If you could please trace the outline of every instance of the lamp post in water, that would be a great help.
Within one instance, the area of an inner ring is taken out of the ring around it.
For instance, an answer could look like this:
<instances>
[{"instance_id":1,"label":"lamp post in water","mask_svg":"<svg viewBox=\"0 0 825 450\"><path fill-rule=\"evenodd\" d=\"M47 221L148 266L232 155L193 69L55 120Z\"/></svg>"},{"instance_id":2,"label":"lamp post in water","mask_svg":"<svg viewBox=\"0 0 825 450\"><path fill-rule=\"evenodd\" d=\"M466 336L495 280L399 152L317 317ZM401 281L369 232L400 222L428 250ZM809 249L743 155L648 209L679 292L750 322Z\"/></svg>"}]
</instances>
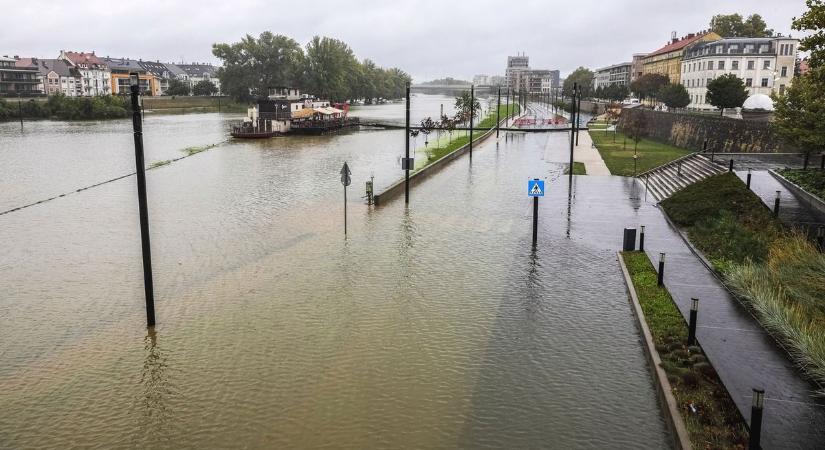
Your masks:
<instances>
[{"instance_id":1,"label":"lamp post in water","mask_svg":"<svg viewBox=\"0 0 825 450\"><path fill-rule=\"evenodd\" d=\"M133 119L133 126L138 194L142 249L146 310L148 327L153 327L155 323L153 285L149 229L144 155L142 131L142 121L139 97L140 93L139 76L137 72L131 72L130 77L131 104Z\"/></svg>"},{"instance_id":2,"label":"lamp post in water","mask_svg":"<svg viewBox=\"0 0 825 450\"><path fill-rule=\"evenodd\" d=\"M341 177L341 182L344 187L344 233L346 238L347 232L347 188L351 183L351 172L346 162L345 161L340 171Z\"/></svg>"}]
</instances>

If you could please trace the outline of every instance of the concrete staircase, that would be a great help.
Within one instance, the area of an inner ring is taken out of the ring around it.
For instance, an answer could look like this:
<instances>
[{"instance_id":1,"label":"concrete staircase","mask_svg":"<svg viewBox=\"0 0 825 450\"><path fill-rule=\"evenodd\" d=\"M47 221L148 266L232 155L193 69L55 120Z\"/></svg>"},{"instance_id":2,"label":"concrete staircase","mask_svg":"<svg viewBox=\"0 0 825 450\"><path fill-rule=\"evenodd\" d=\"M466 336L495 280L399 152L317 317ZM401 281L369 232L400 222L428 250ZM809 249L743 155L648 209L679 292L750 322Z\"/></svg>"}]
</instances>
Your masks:
<instances>
[{"instance_id":1,"label":"concrete staircase","mask_svg":"<svg viewBox=\"0 0 825 450\"><path fill-rule=\"evenodd\" d=\"M658 202L668 198L676 192L707 177L726 172L726 168L716 163L712 162L706 157L698 153L693 153L638 175L638 179L645 185L647 190L654 198Z\"/></svg>"}]
</instances>

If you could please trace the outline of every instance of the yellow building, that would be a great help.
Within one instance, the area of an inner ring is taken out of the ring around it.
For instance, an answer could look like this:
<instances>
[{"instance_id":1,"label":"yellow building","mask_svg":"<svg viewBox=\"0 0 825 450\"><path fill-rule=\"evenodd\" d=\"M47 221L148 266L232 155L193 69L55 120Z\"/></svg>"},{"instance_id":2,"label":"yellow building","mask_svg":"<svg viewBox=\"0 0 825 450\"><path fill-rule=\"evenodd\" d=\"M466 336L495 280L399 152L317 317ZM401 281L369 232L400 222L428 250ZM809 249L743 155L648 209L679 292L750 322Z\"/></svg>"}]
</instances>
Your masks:
<instances>
[{"instance_id":1,"label":"yellow building","mask_svg":"<svg viewBox=\"0 0 825 450\"><path fill-rule=\"evenodd\" d=\"M679 39L674 36L668 44L661 48L649 54L642 59L643 69L643 74L655 73L667 75L671 83L680 83L681 67L684 51L687 46L696 42L720 40L722 37L714 32L704 32L702 33L692 33Z\"/></svg>"}]
</instances>

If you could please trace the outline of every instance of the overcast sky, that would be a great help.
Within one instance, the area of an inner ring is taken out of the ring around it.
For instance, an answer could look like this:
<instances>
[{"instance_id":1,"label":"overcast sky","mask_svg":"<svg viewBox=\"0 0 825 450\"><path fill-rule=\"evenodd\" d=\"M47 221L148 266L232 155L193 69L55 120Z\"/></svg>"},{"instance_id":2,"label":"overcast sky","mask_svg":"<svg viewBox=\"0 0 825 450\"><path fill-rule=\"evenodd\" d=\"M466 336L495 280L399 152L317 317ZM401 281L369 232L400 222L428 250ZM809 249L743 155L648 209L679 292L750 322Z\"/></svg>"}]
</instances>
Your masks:
<instances>
[{"instance_id":1,"label":"overcast sky","mask_svg":"<svg viewBox=\"0 0 825 450\"><path fill-rule=\"evenodd\" d=\"M396 66L410 73L417 82L446 76L469 79L475 74L503 74L507 56L523 52L529 56L531 68L561 70L563 76L582 64L590 69L630 60L632 53L653 51L665 44L673 30L680 36L707 28L712 15L719 13L762 14L770 27L784 34L790 33L790 20L804 11L804 0L581 0L461 1L439 0L332 1L320 0L149 0L127 1L97 0L0 0L0 54L54 58L61 50L94 51L101 56L140 58L168 62L220 62L210 54L213 42L235 42L248 33L255 35L267 30L292 37L303 45L314 35L335 37L348 43L359 58L370 58L382 66Z\"/></svg>"}]
</instances>

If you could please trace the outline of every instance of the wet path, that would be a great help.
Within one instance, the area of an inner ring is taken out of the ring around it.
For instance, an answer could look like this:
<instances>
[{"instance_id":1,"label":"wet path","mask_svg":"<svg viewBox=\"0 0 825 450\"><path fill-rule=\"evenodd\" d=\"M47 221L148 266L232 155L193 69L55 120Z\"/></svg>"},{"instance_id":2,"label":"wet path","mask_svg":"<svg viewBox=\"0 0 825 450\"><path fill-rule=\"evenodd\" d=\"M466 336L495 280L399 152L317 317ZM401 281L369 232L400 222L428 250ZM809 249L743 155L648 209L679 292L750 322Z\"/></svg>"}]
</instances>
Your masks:
<instances>
[{"instance_id":1,"label":"wet path","mask_svg":"<svg viewBox=\"0 0 825 450\"><path fill-rule=\"evenodd\" d=\"M225 145L148 173L158 321L157 333L147 336L144 321L134 182L127 179L2 217L0 236L10 247L0 258L0 276L6 291L0 302L2 361L0 368L0 447L55 448L70 442L80 447L151 448L296 447L307 448L472 448L601 447L664 448L669 442L615 256L623 226L656 210L629 199L632 181L614 177L575 177L573 196L560 176L567 150L565 135L515 135L480 145L472 162L462 158L414 190L409 210L399 201L373 211L351 191L349 240L342 239L341 190L336 173L344 159L353 167L353 186L362 185L373 170L378 179L395 179L396 132L364 132L301 141L279 140ZM551 189L542 201L538 252L530 251L530 205L525 192L528 177L547 177ZM389 135L385 145L368 145L375 135Z\"/></svg>"},{"instance_id":2,"label":"wet path","mask_svg":"<svg viewBox=\"0 0 825 450\"><path fill-rule=\"evenodd\" d=\"M781 221L789 225L797 225L803 228L808 228L813 227L811 231L815 230L817 224L822 224L822 222L809 208L799 201L795 195L783 185L772 175L766 170L754 170L751 174L751 190L760 197L766 206L772 211L775 204L776 192L780 191L780 202L779 217ZM736 170L736 175L745 181L747 176L747 171Z\"/></svg>"}]
</instances>

